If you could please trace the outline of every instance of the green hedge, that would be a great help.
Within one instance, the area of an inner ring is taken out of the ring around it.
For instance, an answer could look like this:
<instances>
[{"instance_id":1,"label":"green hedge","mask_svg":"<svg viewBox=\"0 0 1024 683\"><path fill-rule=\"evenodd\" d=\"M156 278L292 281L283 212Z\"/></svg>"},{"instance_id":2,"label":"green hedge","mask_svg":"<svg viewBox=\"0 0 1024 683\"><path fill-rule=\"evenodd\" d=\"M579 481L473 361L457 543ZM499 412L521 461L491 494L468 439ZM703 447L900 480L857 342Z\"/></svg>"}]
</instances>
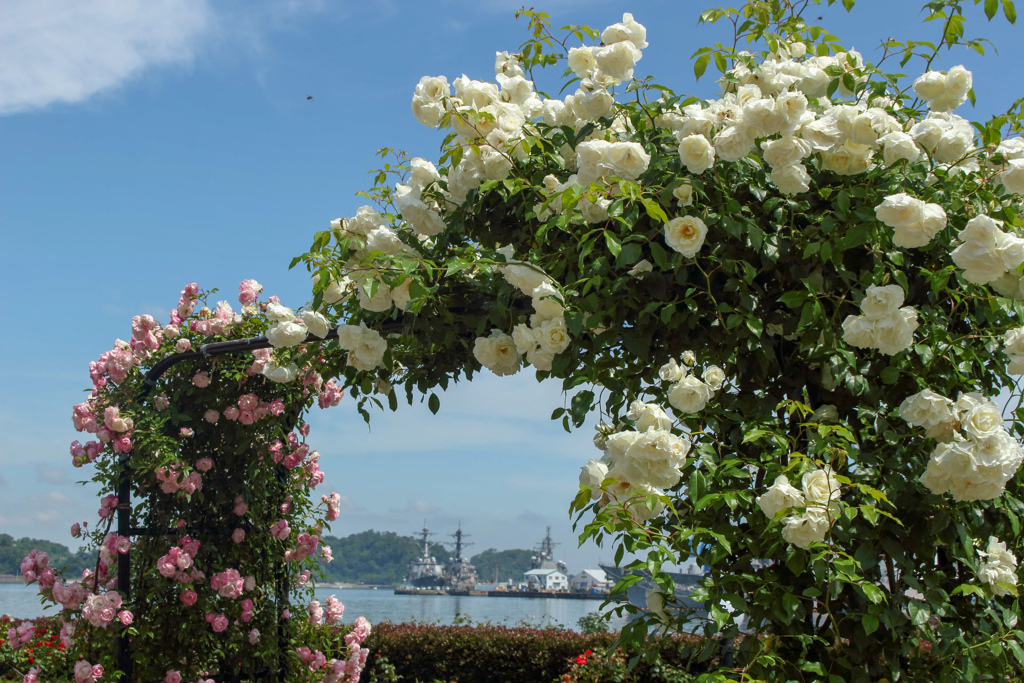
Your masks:
<instances>
[{"instance_id":1,"label":"green hedge","mask_svg":"<svg viewBox=\"0 0 1024 683\"><path fill-rule=\"evenodd\" d=\"M614 643L616 635L607 633L585 635L557 629L514 628L490 625L470 626L438 626L415 624L394 624L385 622L375 626L365 645L371 653L364 679L381 683L393 680L380 665L382 661L391 664L403 683L430 683L437 681L464 683L550 683L572 672L574 660L587 650L605 650ZM606 675L586 679L596 681L679 681L683 672L698 674L708 670L708 665L718 665L715 661L697 662L696 657L703 645L703 639L695 636L674 636L659 641L661 665L653 667L641 662L626 680L610 668Z\"/></svg>"}]
</instances>

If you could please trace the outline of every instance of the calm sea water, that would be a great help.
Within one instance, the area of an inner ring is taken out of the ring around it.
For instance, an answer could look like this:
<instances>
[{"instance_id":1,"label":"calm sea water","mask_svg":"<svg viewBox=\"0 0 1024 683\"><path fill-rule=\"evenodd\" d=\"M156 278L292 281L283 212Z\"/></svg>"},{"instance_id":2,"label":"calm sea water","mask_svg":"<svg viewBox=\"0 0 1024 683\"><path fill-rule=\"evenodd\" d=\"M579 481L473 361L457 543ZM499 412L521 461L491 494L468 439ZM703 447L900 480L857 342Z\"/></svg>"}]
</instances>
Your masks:
<instances>
[{"instance_id":1,"label":"calm sea water","mask_svg":"<svg viewBox=\"0 0 1024 683\"><path fill-rule=\"evenodd\" d=\"M388 620L397 623L415 621L448 625L467 618L474 623L488 622L512 626L524 624L537 627L558 626L575 629L578 621L584 615L599 611L601 600L573 600L549 598L494 598L461 596L395 595L391 589L376 590L360 588L316 588L315 597L322 602L332 594L346 605L344 620L347 624L364 615L373 623ZM54 609L43 610L35 587L18 584L0 584L0 613L19 618L30 618L57 613ZM611 626L618 629L625 620L612 618Z\"/></svg>"}]
</instances>

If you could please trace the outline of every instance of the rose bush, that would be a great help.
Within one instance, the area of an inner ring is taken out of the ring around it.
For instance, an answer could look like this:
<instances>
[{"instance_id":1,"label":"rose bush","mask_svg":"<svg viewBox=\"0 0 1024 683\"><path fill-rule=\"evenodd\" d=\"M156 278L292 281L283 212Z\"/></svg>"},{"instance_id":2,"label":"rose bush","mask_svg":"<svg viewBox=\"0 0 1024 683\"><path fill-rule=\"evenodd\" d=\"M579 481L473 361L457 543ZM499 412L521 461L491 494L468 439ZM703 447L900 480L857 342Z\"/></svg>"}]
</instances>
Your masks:
<instances>
[{"instance_id":1,"label":"rose bush","mask_svg":"<svg viewBox=\"0 0 1024 683\"><path fill-rule=\"evenodd\" d=\"M516 54L498 52L492 81L425 75L412 94L412 114L420 123L445 133L437 162L384 149L368 205L315 235L310 251L296 258L313 276L313 309L344 325L384 335L370 362L354 358L336 368L361 408L424 399L437 411L437 390L482 369L508 376L531 366L539 378L560 377L568 399L552 414L569 430L597 411L599 457L584 465L575 502L583 540L611 541L618 561L629 550L661 587L648 595L652 611L623 630L622 642L638 646L651 626L681 630L693 615L679 604L663 566L694 558L708 570L693 598L705 606L706 656L734 661L719 676L747 680L976 680L1024 667L1024 632L1018 629L1016 558L1021 554L1020 403L1008 428L991 400L1015 384L1022 354L1024 240L1021 236L1021 100L1005 114L973 124L953 111L976 96L968 69L933 67L943 50L986 50L984 41L965 38L965 4L959 0L934 0L925 5L940 36L933 42L886 40L875 65L804 16L810 3L766 0L703 12L701 22L732 22L735 47L702 47L693 56L698 78L714 63L721 92L689 97L634 72L648 46L644 27L628 14L601 32L573 25L555 35L545 14L525 10L532 34ZM543 67L564 65L570 95L556 98L542 93ZM1015 20L1013 3L984 2L985 14ZM916 66L917 79L889 72ZM734 641L743 625L757 636Z\"/></svg>"},{"instance_id":2,"label":"rose bush","mask_svg":"<svg viewBox=\"0 0 1024 683\"><path fill-rule=\"evenodd\" d=\"M166 325L147 315L134 317L130 336L90 365L92 394L72 409L74 426L94 439L70 446L75 467L91 466L102 493L98 524L75 523L71 535L86 537L86 547L97 550L96 566L75 578L50 565L47 555L34 550L20 565L25 582L38 584L42 599L60 607L60 643L72 660L76 683L110 680L119 667L118 640L128 638L133 671L129 680L163 680L172 683L206 677L271 675L290 670L290 679L336 683L358 681L368 653L361 646L371 629L361 616L345 638L334 635L344 607L332 598L318 619L303 618L321 562L331 560L331 551L320 539L339 514L340 496L312 493L324 480L302 413L314 405L325 408L339 404L345 390L322 374L320 339L328 335L327 321L315 311L293 312L274 297L260 303L261 285L248 279L239 286L239 313L225 300L210 308L195 282L185 288ZM381 336L362 327L336 333L332 344L352 349L356 362L377 363ZM240 353L216 355L207 344L262 335L282 350L242 347ZM11 628L9 647L25 646L32 638L30 622L26 634ZM115 520L124 508L130 510L128 534ZM118 559L130 553L131 566L127 577ZM153 383L146 374L158 366L167 368ZM43 668L40 678L70 673ZM168 358L188 353L181 362L167 366Z\"/></svg>"}]
</instances>

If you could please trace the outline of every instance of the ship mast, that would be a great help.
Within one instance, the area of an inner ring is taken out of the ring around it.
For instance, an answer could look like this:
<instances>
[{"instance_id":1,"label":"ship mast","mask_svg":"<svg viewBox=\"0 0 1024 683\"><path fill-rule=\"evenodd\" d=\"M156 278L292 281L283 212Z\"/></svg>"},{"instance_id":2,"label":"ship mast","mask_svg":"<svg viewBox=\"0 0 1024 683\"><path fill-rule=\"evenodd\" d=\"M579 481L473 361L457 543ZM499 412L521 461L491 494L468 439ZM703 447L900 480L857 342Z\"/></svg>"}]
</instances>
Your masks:
<instances>
[{"instance_id":1,"label":"ship mast","mask_svg":"<svg viewBox=\"0 0 1024 683\"><path fill-rule=\"evenodd\" d=\"M422 559L430 559L429 544L429 536L433 534L429 530L426 523L426 520L424 520L424 525L421 531L422 536L423 552Z\"/></svg>"}]
</instances>

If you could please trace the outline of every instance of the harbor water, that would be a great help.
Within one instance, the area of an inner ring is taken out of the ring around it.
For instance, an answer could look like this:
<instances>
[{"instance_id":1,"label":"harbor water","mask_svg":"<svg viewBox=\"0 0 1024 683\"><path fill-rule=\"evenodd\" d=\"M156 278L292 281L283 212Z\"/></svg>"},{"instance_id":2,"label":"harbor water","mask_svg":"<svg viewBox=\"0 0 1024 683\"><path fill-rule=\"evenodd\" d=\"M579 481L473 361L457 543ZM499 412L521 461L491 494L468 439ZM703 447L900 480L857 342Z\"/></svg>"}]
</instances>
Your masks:
<instances>
[{"instance_id":1,"label":"harbor water","mask_svg":"<svg viewBox=\"0 0 1024 683\"><path fill-rule=\"evenodd\" d=\"M365 616L373 623L388 621L398 623L415 621L423 623L446 625L457 623L490 623L508 626L559 627L576 630L579 618L597 612L602 604L601 600L572 600L552 598L495 598L471 596L422 595L397 595L390 589L344 588L318 588L314 596L322 602L329 596L333 595L345 604L344 622L350 623L360 616ZM0 584L0 614L7 614L16 618L33 618L45 615L35 587L18 584ZM611 623L613 629L619 628L626 620L613 617ZM56 614L56 610L49 608L45 614Z\"/></svg>"}]
</instances>

